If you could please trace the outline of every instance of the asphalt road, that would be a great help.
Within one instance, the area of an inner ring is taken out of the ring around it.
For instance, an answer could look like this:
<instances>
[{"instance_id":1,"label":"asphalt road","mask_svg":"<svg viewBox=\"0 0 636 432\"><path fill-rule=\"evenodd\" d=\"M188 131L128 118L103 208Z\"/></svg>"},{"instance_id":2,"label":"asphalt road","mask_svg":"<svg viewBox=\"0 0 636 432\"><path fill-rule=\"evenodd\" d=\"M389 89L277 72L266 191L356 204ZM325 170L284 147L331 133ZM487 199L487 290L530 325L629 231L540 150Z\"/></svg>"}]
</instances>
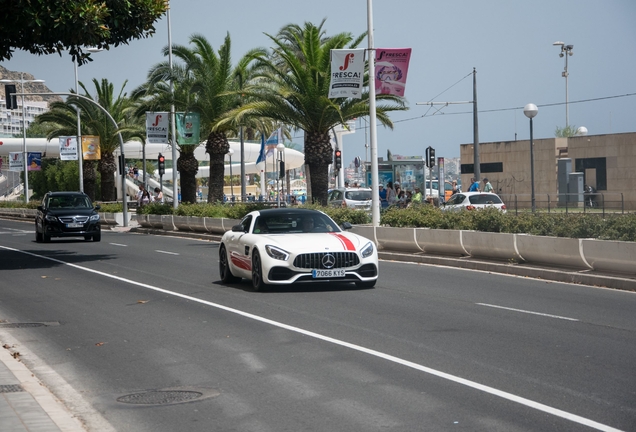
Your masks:
<instances>
[{"instance_id":1,"label":"asphalt road","mask_svg":"<svg viewBox=\"0 0 636 432\"><path fill-rule=\"evenodd\" d=\"M92 430L145 431L532 431L636 430L636 293L424 265L380 262L380 279L375 289L365 290L331 284L278 288L264 293L251 291L248 282L227 286L218 281L217 244L199 240L104 231L101 243L55 239L49 244L35 244L32 223L0 220L0 320L16 323L45 322L48 326L0 329L0 338L16 340L24 361ZM173 403L199 395L193 402Z\"/></svg>"}]
</instances>

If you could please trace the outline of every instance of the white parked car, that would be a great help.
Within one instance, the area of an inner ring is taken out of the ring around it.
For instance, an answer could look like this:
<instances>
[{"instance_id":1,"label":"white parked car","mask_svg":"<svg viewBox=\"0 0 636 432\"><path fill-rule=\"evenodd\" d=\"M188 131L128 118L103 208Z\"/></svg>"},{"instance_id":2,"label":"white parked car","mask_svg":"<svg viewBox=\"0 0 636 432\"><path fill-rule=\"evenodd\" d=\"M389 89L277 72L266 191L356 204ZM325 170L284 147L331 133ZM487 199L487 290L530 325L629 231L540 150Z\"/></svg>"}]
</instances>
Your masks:
<instances>
[{"instance_id":1,"label":"white parked car","mask_svg":"<svg viewBox=\"0 0 636 432\"><path fill-rule=\"evenodd\" d=\"M350 188L338 188L331 190L328 196L328 205L336 207L345 207L364 210L370 210L372 205L372 190L368 188Z\"/></svg>"},{"instance_id":2,"label":"white parked car","mask_svg":"<svg viewBox=\"0 0 636 432\"><path fill-rule=\"evenodd\" d=\"M242 278L251 279L253 288L257 291L265 289L268 284L281 285L305 282L354 282L358 287L369 288L374 286L378 277L378 258L376 246L369 239L350 232L345 232L329 217L320 211L307 209L286 208L254 211L246 215L241 222L223 235L219 249L219 269L221 278L224 283L238 282ZM350 228L351 224L345 223L344 228Z\"/></svg>"},{"instance_id":3,"label":"white parked car","mask_svg":"<svg viewBox=\"0 0 636 432\"><path fill-rule=\"evenodd\" d=\"M506 206L498 195L493 193L477 192L461 192L454 195L452 195L442 208L443 211L450 211L471 210L480 209L488 207L494 207L505 213L506 211Z\"/></svg>"}]
</instances>

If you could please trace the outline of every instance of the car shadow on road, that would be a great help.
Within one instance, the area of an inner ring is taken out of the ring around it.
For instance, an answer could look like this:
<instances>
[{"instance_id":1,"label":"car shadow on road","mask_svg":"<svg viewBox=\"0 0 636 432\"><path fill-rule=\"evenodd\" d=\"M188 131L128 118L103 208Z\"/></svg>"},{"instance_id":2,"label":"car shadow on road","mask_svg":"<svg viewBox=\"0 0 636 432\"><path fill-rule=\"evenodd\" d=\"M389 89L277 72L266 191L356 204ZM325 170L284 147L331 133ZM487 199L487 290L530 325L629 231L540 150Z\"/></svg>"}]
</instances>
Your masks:
<instances>
[{"instance_id":1,"label":"car shadow on road","mask_svg":"<svg viewBox=\"0 0 636 432\"><path fill-rule=\"evenodd\" d=\"M66 263L71 263L75 264L94 261L109 260L117 257L111 254L88 254L56 249L54 250L28 250L20 251L0 249L0 271L7 270L15 270L36 269L58 267ZM46 257L51 259L41 258Z\"/></svg>"}]
</instances>

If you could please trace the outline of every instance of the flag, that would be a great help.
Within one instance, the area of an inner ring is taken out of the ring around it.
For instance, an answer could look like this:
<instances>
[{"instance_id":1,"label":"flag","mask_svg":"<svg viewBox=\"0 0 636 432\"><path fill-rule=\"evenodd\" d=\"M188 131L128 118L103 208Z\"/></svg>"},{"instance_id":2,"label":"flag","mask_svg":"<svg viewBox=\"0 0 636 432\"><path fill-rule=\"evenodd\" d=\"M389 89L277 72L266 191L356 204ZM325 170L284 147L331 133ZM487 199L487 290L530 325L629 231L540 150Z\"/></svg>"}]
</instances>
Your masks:
<instances>
[{"instance_id":1,"label":"flag","mask_svg":"<svg viewBox=\"0 0 636 432\"><path fill-rule=\"evenodd\" d=\"M278 144L283 142L282 135L282 128L278 128L278 129L274 131L265 143L266 154L265 158L270 155L274 154L275 149Z\"/></svg>"},{"instance_id":2,"label":"flag","mask_svg":"<svg viewBox=\"0 0 636 432\"><path fill-rule=\"evenodd\" d=\"M408 69L411 53L411 48L393 49L380 49L376 48L376 56L375 71L374 75L375 79L376 94L389 94L404 97Z\"/></svg>"},{"instance_id":3,"label":"flag","mask_svg":"<svg viewBox=\"0 0 636 432\"><path fill-rule=\"evenodd\" d=\"M265 134L261 133L261 147L259 153L259 155L257 159L256 164L258 164L264 161L266 156L265 155L265 140L264 135Z\"/></svg>"},{"instance_id":4,"label":"flag","mask_svg":"<svg viewBox=\"0 0 636 432\"><path fill-rule=\"evenodd\" d=\"M364 71L364 49L330 49L331 63L331 78L329 88L329 98L335 98L348 97L361 99L362 95Z\"/></svg>"},{"instance_id":5,"label":"flag","mask_svg":"<svg viewBox=\"0 0 636 432\"><path fill-rule=\"evenodd\" d=\"M100 137L98 136L82 136L81 139L82 152L84 160L101 160Z\"/></svg>"},{"instance_id":6,"label":"flag","mask_svg":"<svg viewBox=\"0 0 636 432\"><path fill-rule=\"evenodd\" d=\"M41 165L42 153L40 152L28 152L27 155L27 167L28 171L41 171Z\"/></svg>"},{"instance_id":7,"label":"flag","mask_svg":"<svg viewBox=\"0 0 636 432\"><path fill-rule=\"evenodd\" d=\"M146 128L147 142L149 143L168 144L169 112L146 112Z\"/></svg>"},{"instance_id":8,"label":"flag","mask_svg":"<svg viewBox=\"0 0 636 432\"><path fill-rule=\"evenodd\" d=\"M190 144L199 146L200 142L200 113L190 112L185 113L181 112L176 114L177 143L180 145L186 145Z\"/></svg>"},{"instance_id":9,"label":"flag","mask_svg":"<svg viewBox=\"0 0 636 432\"><path fill-rule=\"evenodd\" d=\"M78 160L79 153L78 148L77 141L77 137L73 136L66 136L62 137L59 137L60 153L60 160Z\"/></svg>"}]
</instances>

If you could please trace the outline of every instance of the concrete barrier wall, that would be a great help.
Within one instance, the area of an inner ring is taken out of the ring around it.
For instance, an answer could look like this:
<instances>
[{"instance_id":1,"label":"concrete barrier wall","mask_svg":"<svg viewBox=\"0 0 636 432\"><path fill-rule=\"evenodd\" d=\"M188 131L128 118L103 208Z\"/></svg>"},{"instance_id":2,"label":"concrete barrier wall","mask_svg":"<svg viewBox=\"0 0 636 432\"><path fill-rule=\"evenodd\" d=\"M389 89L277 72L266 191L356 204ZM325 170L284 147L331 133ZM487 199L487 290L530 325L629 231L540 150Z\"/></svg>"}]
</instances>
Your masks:
<instances>
[{"instance_id":1,"label":"concrete barrier wall","mask_svg":"<svg viewBox=\"0 0 636 432\"><path fill-rule=\"evenodd\" d=\"M591 267L584 258L581 251L581 239L535 236L523 234L517 234L517 248L520 255L524 260L530 263L537 263L579 269L591 269Z\"/></svg>"},{"instance_id":2,"label":"concrete barrier wall","mask_svg":"<svg viewBox=\"0 0 636 432\"><path fill-rule=\"evenodd\" d=\"M354 233L370 239L377 247L378 243L375 232L376 230L375 226L366 225L354 225L350 231Z\"/></svg>"},{"instance_id":3,"label":"concrete barrier wall","mask_svg":"<svg viewBox=\"0 0 636 432\"><path fill-rule=\"evenodd\" d=\"M415 239L418 245L425 253L446 255L455 256L467 256L468 252L463 248L461 239L462 231L421 228L415 229Z\"/></svg>"},{"instance_id":4,"label":"concrete barrier wall","mask_svg":"<svg viewBox=\"0 0 636 432\"><path fill-rule=\"evenodd\" d=\"M189 217L187 216L182 216L172 215L172 222L174 226L177 230L182 231L190 231ZM162 222L164 222L163 219Z\"/></svg>"},{"instance_id":5,"label":"concrete barrier wall","mask_svg":"<svg viewBox=\"0 0 636 432\"><path fill-rule=\"evenodd\" d=\"M401 252L422 252L415 240L415 228L409 228L377 227L376 231L377 245L379 250L389 250Z\"/></svg>"},{"instance_id":6,"label":"concrete barrier wall","mask_svg":"<svg viewBox=\"0 0 636 432\"><path fill-rule=\"evenodd\" d=\"M592 239L584 239L581 241L584 258L587 262L594 270L602 272L618 272L632 275L636 273L636 243L632 242L608 241Z\"/></svg>"},{"instance_id":7,"label":"concrete barrier wall","mask_svg":"<svg viewBox=\"0 0 636 432\"><path fill-rule=\"evenodd\" d=\"M517 262L523 261L517 250L516 245L516 235L508 233L494 233L474 231L462 231L462 243L464 248L469 255L473 257L486 258L492 258Z\"/></svg>"}]
</instances>

